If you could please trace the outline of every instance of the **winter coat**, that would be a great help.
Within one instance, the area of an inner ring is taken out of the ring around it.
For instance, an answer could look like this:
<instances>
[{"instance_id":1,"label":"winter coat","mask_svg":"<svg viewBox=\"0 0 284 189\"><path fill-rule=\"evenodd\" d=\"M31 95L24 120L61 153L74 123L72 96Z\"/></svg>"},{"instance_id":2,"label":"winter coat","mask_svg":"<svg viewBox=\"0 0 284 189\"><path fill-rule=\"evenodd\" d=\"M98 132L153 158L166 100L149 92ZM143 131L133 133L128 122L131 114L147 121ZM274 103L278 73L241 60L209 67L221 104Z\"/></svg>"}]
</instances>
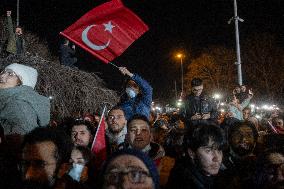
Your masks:
<instances>
[{"instance_id":1,"label":"winter coat","mask_svg":"<svg viewBox=\"0 0 284 189\"><path fill-rule=\"evenodd\" d=\"M139 86L141 94L138 94L135 98L131 98L121 102L119 105L120 106L121 106L124 112L126 119L129 120L133 115L137 114L141 114L145 116L149 119L150 118L150 114L152 99L152 93L153 89L152 88L149 84L148 82L141 78L138 74L134 74L131 79L132 80Z\"/></svg>"},{"instance_id":2,"label":"winter coat","mask_svg":"<svg viewBox=\"0 0 284 189\"><path fill-rule=\"evenodd\" d=\"M8 42L7 46L6 51L12 54L23 54L25 51L25 41L22 36L17 36L19 35L15 34L14 30L11 16L9 16L7 17L8 25Z\"/></svg>"},{"instance_id":3,"label":"winter coat","mask_svg":"<svg viewBox=\"0 0 284 189\"><path fill-rule=\"evenodd\" d=\"M191 159L187 156L181 159L177 160L174 167L171 171L166 188L169 189L210 189L217 188L214 184L214 177L212 176L206 176L200 172L200 170L192 163Z\"/></svg>"},{"instance_id":4,"label":"winter coat","mask_svg":"<svg viewBox=\"0 0 284 189\"><path fill-rule=\"evenodd\" d=\"M183 117L187 128L189 128L191 126L195 126L199 124L216 124L218 115L217 106L213 99L209 98L206 96L202 94L200 95L202 96L197 97L192 94L185 99L184 106L182 110ZM201 114L210 113L210 118L206 120L191 120L191 117L197 113Z\"/></svg>"},{"instance_id":5,"label":"winter coat","mask_svg":"<svg viewBox=\"0 0 284 189\"><path fill-rule=\"evenodd\" d=\"M16 87L4 89L0 89L0 123L4 129L4 134L7 135L14 134L18 134L23 135L34 129L36 127L41 126L45 126L49 123L50 119L50 102L48 98L38 94L38 93L28 86L21 85Z\"/></svg>"},{"instance_id":6,"label":"winter coat","mask_svg":"<svg viewBox=\"0 0 284 189\"><path fill-rule=\"evenodd\" d=\"M247 106L248 106L249 102L250 102L250 98L248 98L244 100L240 105L240 109L235 106L231 104L227 105L229 106L229 113L230 111L233 115L233 117L239 120L243 120L243 114L242 110Z\"/></svg>"}]
</instances>

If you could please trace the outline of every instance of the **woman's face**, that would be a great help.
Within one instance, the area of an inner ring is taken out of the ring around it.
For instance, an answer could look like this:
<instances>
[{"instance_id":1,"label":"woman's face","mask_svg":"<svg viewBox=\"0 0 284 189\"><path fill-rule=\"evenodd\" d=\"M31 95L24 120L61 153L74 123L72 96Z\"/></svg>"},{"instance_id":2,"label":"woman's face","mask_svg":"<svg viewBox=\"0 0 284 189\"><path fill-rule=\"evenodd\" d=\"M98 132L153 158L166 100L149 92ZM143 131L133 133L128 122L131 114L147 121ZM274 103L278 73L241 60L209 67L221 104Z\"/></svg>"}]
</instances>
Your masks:
<instances>
[{"instance_id":1,"label":"woman's face","mask_svg":"<svg viewBox=\"0 0 284 189\"><path fill-rule=\"evenodd\" d=\"M86 162L84 158L82 153L78 150L77 149L73 149L71 153L70 163L74 163L84 165L86 164Z\"/></svg>"},{"instance_id":2,"label":"woman's face","mask_svg":"<svg viewBox=\"0 0 284 189\"><path fill-rule=\"evenodd\" d=\"M154 183L152 178L150 175L149 171L146 166L141 160L134 156L130 155L121 155L112 160L107 167L104 176L104 184L103 188L106 189L117 189L121 188L142 189L154 189Z\"/></svg>"}]
</instances>

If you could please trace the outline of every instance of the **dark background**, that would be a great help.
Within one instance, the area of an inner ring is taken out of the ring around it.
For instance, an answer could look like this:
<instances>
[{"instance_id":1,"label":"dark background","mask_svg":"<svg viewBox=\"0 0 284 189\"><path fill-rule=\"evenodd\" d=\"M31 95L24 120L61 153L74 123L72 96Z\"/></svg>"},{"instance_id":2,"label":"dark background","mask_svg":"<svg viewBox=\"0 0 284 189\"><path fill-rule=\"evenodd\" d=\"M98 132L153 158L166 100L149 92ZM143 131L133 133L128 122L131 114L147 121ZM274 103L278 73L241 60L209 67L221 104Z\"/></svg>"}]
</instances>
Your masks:
<instances>
[{"instance_id":1,"label":"dark background","mask_svg":"<svg viewBox=\"0 0 284 189\"><path fill-rule=\"evenodd\" d=\"M128 67L131 72L137 72L152 84L154 91L154 98L161 100L168 100L174 97L174 81L177 81L178 90L180 90L180 65L178 60L174 56L176 52L182 51L186 54L186 58L184 62L184 69L190 63L190 59L196 57L205 48L211 45L219 45L234 49L235 47L235 41L234 24L228 24L227 21L234 15L233 8L233 0L126 0L122 2L134 12L149 26L150 30L128 48L121 56L114 60L116 64ZM73 23L88 11L107 1L95 0L20 0L20 25L24 26L24 29L35 33L43 39L47 40L52 53L57 54L58 47L60 39L58 33ZM240 36L240 43L255 33L270 33L276 36L282 46L284 46L284 0L238 0L238 15L246 21L239 24ZM120 91L123 79L119 72L113 66L103 64L102 62L82 51L78 50L78 55L80 58L80 69L96 72L102 77L110 88ZM4 7L1 6L1 14L5 15L5 10L12 9L16 16L16 0L2 0Z\"/></svg>"}]
</instances>

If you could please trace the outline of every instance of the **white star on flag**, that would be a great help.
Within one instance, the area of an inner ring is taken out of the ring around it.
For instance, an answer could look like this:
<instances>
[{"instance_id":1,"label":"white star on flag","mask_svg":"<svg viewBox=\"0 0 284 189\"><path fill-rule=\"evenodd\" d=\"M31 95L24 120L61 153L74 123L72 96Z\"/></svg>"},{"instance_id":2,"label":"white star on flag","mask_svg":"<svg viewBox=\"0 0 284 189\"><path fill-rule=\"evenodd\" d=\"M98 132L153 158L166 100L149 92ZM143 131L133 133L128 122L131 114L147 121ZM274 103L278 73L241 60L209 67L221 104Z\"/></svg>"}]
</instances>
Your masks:
<instances>
[{"instance_id":1,"label":"white star on flag","mask_svg":"<svg viewBox=\"0 0 284 189\"><path fill-rule=\"evenodd\" d=\"M102 24L105 26L105 30L103 31L110 31L108 32L112 33L112 28L116 27L112 25L110 20L107 24Z\"/></svg>"}]
</instances>

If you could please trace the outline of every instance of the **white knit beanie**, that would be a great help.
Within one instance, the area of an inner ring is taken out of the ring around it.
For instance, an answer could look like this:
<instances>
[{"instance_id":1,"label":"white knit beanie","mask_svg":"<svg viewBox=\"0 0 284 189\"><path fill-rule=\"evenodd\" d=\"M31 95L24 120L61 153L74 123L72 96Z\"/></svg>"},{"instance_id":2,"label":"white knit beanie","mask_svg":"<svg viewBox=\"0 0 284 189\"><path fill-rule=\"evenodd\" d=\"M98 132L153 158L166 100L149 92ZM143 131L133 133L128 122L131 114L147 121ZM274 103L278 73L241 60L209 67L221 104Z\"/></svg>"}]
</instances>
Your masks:
<instances>
[{"instance_id":1,"label":"white knit beanie","mask_svg":"<svg viewBox=\"0 0 284 189\"><path fill-rule=\"evenodd\" d=\"M13 63L6 67L5 69L9 69L13 71L14 71L21 81L23 85L29 86L33 88L35 87L37 80L38 74L37 70L29 66L24 65L15 63Z\"/></svg>"}]
</instances>

